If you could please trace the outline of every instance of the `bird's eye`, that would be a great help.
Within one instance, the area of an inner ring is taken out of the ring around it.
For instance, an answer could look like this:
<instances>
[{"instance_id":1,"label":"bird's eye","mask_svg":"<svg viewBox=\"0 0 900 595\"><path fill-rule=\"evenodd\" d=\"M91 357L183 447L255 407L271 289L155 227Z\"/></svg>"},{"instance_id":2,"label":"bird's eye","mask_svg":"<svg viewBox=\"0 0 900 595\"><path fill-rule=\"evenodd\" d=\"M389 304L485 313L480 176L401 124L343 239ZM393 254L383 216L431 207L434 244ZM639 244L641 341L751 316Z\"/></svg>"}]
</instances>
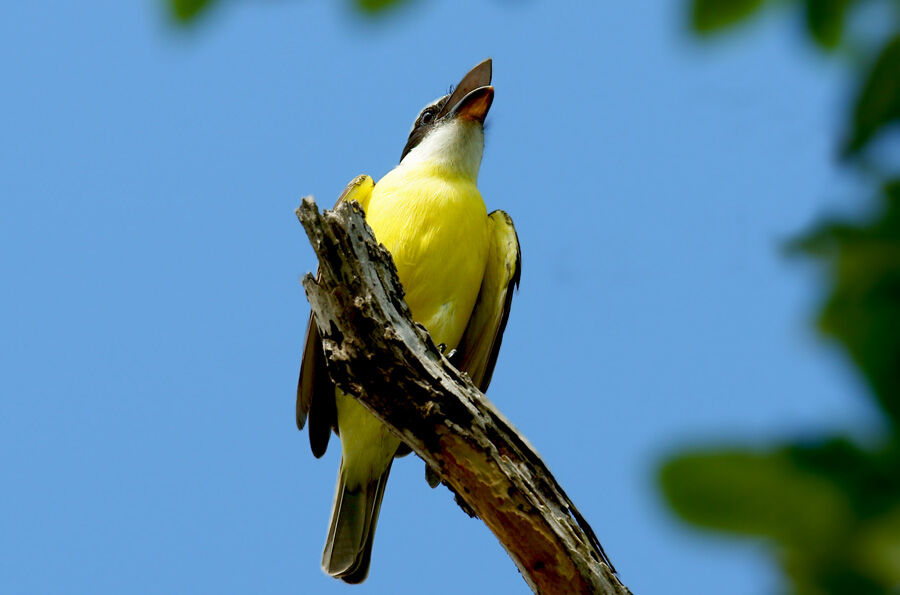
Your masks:
<instances>
[{"instance_id":1,"label":"bird's eye","mask_svg":"<svg viewBox=\"0 0 900 595\"><path fill-rule=\"evenodd\" d=\"M433 122L434 118L434 112L430 110L423 112L421 120L421 124L429 124Z\"/></svg>"}]
</instances>

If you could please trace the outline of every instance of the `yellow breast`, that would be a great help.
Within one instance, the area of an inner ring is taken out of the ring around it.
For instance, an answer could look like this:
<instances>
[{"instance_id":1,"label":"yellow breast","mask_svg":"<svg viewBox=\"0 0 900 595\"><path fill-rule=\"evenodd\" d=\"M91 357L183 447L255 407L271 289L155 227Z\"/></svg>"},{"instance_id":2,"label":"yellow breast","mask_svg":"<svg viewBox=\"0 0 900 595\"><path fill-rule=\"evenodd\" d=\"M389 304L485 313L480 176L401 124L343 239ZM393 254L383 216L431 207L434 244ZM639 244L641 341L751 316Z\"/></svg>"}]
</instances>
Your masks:
<instances>
[{"instance_id":1,"label":"yellow breast","mask_svg":"<svg viewBox=\"0 0 900 595\"><path fill-rule=\"evenodd\" d=\"M456 347L464 331L480 288L488 252L489 223L484 203L474 181L427 165L420 165L414 168L396 168L376 184L366 209L366 219L379 241L391 252L414 319L428 329L435 343L444 343L449 349Z\"/></svg>"}]
</instances>

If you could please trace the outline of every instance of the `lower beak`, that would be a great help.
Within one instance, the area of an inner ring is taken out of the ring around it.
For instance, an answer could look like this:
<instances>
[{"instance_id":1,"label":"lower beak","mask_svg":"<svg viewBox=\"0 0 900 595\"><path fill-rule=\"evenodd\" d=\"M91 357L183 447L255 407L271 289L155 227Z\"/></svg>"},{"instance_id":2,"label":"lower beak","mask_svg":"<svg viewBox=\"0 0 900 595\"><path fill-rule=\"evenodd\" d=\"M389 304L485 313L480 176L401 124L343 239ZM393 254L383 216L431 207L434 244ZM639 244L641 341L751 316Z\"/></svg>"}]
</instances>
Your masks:
<instances>
[{"instance_id":1,"label":"lower beak","mask_svg":"<svg viewBox=\"0 0 900 595\"><path fill-rule=\"evenodd\" d=\"M491 86L483 86L472 91L462 98L457 105L453 107L448 115L452 118L462 118L483 123L491 106L494 95L494 88Z\"/></svg>"}]
</instances>

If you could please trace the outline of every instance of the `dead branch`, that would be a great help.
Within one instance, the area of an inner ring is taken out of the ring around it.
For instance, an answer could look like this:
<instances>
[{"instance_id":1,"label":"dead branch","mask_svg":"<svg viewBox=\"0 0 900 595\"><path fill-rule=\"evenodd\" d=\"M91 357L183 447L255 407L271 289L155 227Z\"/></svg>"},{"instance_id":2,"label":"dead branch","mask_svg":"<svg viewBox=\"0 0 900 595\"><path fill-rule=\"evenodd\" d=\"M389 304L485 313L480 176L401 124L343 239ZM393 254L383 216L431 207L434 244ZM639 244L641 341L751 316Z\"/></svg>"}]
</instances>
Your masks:
<instances>
[{"instance_id":1,"label":"dead branch","mask_svg":"<svg viewBox=\"0 0 900 595\"><path fill-rule=\"evenodd\" d=\"M492 531L515 562L528 584L537 594L582 593L621 594L631 593L616 577L594 533L530 444L470 381L444 358L423 328L413 323L389 252L376 243L357 204L342 204L320 215L313 199L307 196L296 213L319 259L319 280L308 273L302 281L323 340L330 376L343 391L356 397L434 469Z\"/></svg>"}]
</instances>

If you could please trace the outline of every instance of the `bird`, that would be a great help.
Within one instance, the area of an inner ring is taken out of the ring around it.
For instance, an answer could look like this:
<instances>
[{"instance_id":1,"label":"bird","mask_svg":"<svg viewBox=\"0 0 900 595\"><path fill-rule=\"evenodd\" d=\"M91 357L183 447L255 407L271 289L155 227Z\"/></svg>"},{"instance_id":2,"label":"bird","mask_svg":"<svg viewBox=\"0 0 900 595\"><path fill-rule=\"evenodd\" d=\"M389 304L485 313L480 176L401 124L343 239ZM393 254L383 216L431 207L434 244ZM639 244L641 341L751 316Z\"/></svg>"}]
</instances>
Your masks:
<instances>
[{"instance_id":1,"label":"bird","mask_svg":"<svg viewBox=\"0 0 900 595\"><path fill-rule=\"evenodd\" d=\"M466 372L481 392L488 390L521 271L521 252L512 219L503 211L488 212L477 185L484 147L484 122L494 98L491 58L473 67L450 92L425 106L416 117L398 165L376 182L367 174L355 177L340 195L338 202L356 200L376 238L391 253L413 320L422 325L460 371ZM368 576L375 529L387 481L394 458L410 453L409 448L353 397L338 390L328 376L321 340L312 313L307 328L297 390L296 421L300 430L307 424L311 450L317 459L325 453L332 430L340 437L342 454L332 512L321 566L327 574L351 584L361 583ZM426 475L433 488L439 483L439 474L426 466Z\"/></svg>"}]
</instances>

